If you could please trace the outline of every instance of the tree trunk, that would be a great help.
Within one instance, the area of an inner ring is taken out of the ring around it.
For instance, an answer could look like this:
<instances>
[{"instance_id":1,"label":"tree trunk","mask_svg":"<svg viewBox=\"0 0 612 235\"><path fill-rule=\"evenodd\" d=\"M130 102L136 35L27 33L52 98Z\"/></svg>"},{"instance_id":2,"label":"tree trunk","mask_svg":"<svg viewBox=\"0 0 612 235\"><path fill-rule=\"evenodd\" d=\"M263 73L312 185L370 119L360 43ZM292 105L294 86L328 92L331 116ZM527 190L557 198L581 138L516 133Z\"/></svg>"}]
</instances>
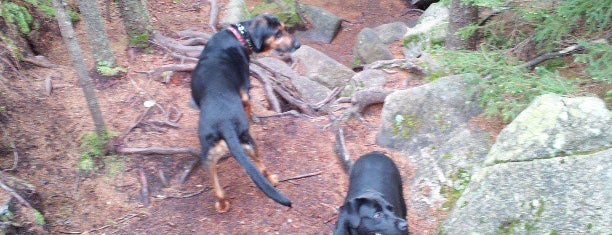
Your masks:
<instances>
[{"instance_id":1,"label":"tree trunk","mask_svg":"<svg viewBox=\"0 0 612 235\"><path fill-rule=\"evenodd\" d=\"M148 11L146 7L146 0L119 0L119 5L126 32L128 36L130 47L136 47L143 48L147 47L149 43L148 40L152 38L152 34L154 33L153 28Z\"/></svg>"},{"instance_id":2,"label":"tree trunk","mask_svg":"<svg viewBox=\"0 0 612 235\"><path fill-rule=\"evenodd\" d=\"M79 45L71 22L60 0L53 0L53 5L56 11L57 15L56 17L58 22L61 34L68 49L73 65L78 77L78 81L84 93L86 101L94 122L96 133L100 139L106 131L106 127L91 78L89 76L82 51Z\"/></svg>"},{"instance_id":3,"label":"tree trunk","mask_svg":"<svg viewBox=\"0 0 612 235\"><path fill-rule=\"evenodd\" d=\"M468 39L463 40L457 35L454 34L460 29L471 24L477 24L478 18L478 8L472 4L465 4L461 3L461 0L451 0L449 20L448 32L446 40L446 48L455 50L462 49L472 50L476 49L479 37L477 32L473 33Z\"/></svg>"},{"instance_id":4,"label":"tree trunk","mask_svg":"<svg viewBox=\"0 0 612 235\"><path fill-rule=\"evenodd\" d=\"M102 62L106 67L116 67L116 60L111 49L107 34L97 1L91 0L79 0L79 8L85 24L94 59L97 62L95 66L99 66Z\"/></svg>"}]
</instances>

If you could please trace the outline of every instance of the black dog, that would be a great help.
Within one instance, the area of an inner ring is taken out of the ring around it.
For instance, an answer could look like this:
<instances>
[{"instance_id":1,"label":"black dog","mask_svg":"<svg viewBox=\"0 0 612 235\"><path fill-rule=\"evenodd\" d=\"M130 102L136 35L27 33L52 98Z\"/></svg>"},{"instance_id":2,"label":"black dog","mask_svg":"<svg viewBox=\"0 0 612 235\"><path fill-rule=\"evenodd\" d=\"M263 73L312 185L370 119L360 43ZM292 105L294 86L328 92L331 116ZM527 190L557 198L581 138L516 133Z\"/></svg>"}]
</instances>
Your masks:
<instances>
[{"instance_id":1,"label":"black dog","mask_svg":"<svg viewBox=\"0 0 612 235\"><path fill-rule=\"evenodd\" d=\"M406 219L406 208L402 190L402 181L399 171L393 161L385 155L379 152L372 152L360 157L351 168L349 189L344 203L340 208L338 220L334 231L334 235L380 234L384 235L409 234Z\"/></svg>"},{"instance_id":2,"label":"black dog","mask_svg":"<svg viewBox=\"0 0 612 235\"><path fill-rule=\"evenodd\" d=\"M217 171L217 162L224 157L228 150L245 170L258 187L269 197L282 205L291 206L291 202L272 185L277 183L274 175L268 174L264 165L258 158L254 140L249 132L249 122L251 112L248 91L250 87L249 76L249 55L253 52L259 53L274 49L283 52L292 52L301 46L285 29L283 24L275 17L271 15L260 15L249 21L241 22L217 33L209 40L199 59L198 63L192 74L191 85L193 99L200 110L198 133L201 145L201 160L206 163L211 174L216 198L215 208L220 212L226 212L229 208L229 202L218 180Z\"/></svg>"}]
</instances>

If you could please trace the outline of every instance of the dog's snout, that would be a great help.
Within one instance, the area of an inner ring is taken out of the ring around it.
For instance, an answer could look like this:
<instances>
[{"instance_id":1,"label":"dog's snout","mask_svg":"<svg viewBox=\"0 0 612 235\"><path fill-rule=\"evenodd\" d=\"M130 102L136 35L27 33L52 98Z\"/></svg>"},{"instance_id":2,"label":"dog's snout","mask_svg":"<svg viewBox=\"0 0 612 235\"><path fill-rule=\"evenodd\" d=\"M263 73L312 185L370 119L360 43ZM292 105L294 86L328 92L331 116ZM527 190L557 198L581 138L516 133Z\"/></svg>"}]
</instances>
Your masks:
<instances>
[{"instance_id":1,"label":"dog's snout","mask_svg":"<svg viewBox=\"0 0 612 235\"><path fill-rule=\"evenodd\" d=\"M398 229L402 231L406 231L408 228L408 224L406 220L402 219L400 219L397 224Z\"/></svg>"}]
</instances>

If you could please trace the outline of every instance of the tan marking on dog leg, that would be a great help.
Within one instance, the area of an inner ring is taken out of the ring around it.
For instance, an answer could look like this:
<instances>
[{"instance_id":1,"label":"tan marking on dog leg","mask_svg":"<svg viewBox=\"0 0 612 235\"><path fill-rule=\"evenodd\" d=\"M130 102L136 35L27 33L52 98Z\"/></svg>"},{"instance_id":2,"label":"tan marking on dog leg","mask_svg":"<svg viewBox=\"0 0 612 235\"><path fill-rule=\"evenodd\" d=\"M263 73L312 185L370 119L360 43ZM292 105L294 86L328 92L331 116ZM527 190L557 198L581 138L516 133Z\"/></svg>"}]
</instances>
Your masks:
<instances>
[{"instance_id":1,"label":"tan marking on dog leg","mask_svg":"<svg viewBox=\"0 0 612 235\"><path fill-rule=\"evenodd\" d=\"M227 198L223 189L219 181L217 168L217 164L220 159L228 152L228 148L225 141L219 141L216 146L211 149L208 154L207 163L208 169L210 173L216 199L215 208L218 212L223 213L228 211L230 207L229 199Z\"/></svg>"},{"instance_id":2,"label":"tan marking on dog leg","mask_svg":"<svg viewBox=\"0 0 612 235\"><path fill-rule=\"evenodd\" d=\"M250 101L249 96L246 91L240 90L240 92L241 98L245 113L246 113L249 121L253 120L252 119L252 109Z\"/></svg>"},{"instance_id":3,"label":"tan marking on dog leg","mask_svg":"<svg viewBox=\"0 0 612 235\"><path fill-rule=\"evenodd\" d=\"M257 149L252 146L253 145L246 144L242 144L242 146L245 151L251 158L255 164L256 166L268 180L272 185L276 186L278 183L278 177L274 174L269 174L266 168L266 167L259 157L257 153Z\"/></svg>"}]
</instances>

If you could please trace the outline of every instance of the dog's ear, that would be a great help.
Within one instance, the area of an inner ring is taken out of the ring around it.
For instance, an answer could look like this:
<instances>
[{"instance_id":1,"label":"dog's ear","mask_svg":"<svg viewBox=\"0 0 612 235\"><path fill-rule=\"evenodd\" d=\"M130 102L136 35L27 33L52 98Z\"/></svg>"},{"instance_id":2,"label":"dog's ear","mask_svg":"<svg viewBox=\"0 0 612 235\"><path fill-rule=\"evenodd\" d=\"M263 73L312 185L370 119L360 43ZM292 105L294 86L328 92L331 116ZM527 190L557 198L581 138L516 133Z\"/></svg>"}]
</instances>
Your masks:
<instances>
[{"instance_id":1,"label":"dog's ear","mask_svg":"<svg viewBox=\"0 0 612 235\"><path fill-rule=\"evenodd\" d=\"M275 16L267 14L263 14L254 18L251 23L250 32L251 39L253 43L253 46L256 52L259 52L263 50L265 46L264 44L266 40L274 34L281 23Z\"/></svg>"},{"instance_id":2,"label":"dog's ear","mask_svg":"<svg viewBox=\"0 0 612 235\"><path fill-rule=\"evenodd\" d=\"M359 207L362 201L357 199L348 200L344 205L340 207L339 212L338 221L337 219L336 227L333 234L336 235L350 235L351 228L357 228L360 222Z\"/></svg>"}]
</instances>

